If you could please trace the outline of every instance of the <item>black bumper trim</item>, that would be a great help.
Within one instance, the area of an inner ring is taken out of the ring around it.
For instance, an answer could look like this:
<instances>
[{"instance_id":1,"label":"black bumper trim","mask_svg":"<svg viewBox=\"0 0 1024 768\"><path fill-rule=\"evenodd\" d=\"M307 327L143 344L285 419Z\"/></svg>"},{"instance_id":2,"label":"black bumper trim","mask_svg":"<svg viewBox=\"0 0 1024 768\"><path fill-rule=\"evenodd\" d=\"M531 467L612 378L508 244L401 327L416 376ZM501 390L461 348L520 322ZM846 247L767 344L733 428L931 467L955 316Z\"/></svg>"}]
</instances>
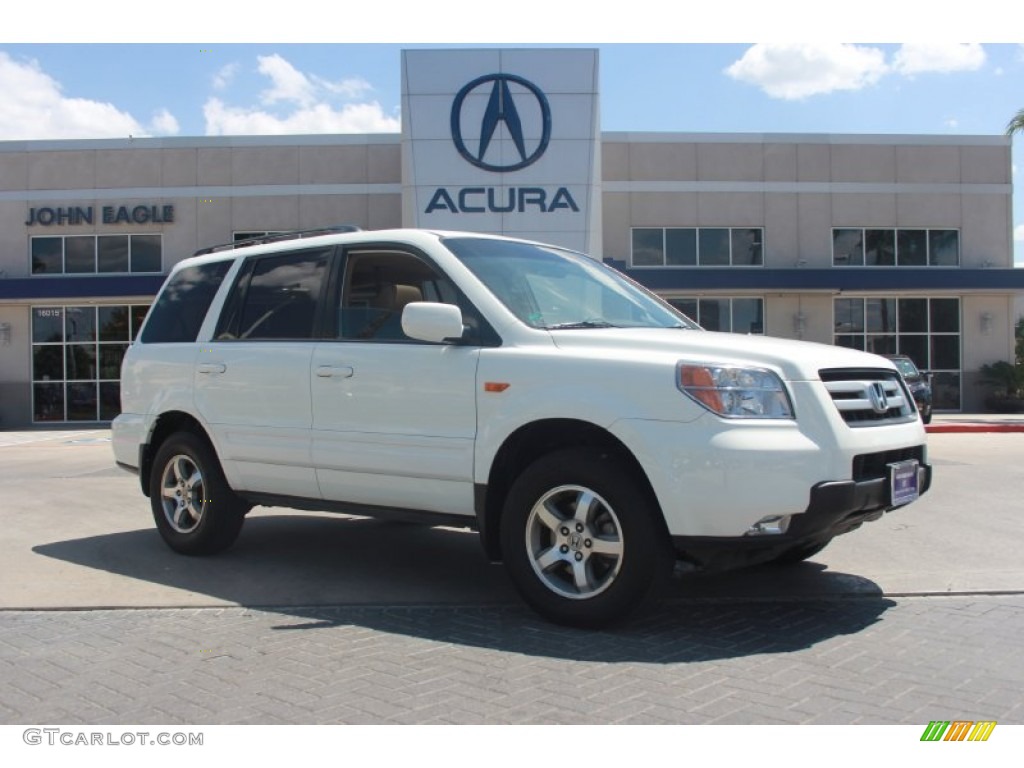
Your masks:
<instances>
[{"instance_id":1,"label":"black bumper trim","mask_svg":"<svg viewBox=\"0 0 1024 768\"><path fill-rule=\"evenodd\" d=\"M820 483L811 488L808 506L804 512L793 516L786 533L777 535L727 537L672 536L672 545L682 558L705 570L729 569L765 562L795 547L824 541L853 530L862 524L879 518L886 512L900 507L891 507L891 495L888 479L883 477L859 481L836 481ZM931 488L932 465L920 464L919 492L922 496Z\"/></svg>"}]
</instances>

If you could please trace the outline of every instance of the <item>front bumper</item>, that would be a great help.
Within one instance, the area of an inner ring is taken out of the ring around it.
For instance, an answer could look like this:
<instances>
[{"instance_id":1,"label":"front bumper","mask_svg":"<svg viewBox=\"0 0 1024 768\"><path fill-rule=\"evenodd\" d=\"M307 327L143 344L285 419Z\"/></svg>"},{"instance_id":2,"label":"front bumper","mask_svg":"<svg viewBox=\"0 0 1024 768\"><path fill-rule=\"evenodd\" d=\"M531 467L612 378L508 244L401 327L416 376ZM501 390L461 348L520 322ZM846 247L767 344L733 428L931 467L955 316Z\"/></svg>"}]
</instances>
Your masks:
<instances>
[{"instance_id":1,"label":"front bumper","mask_svg":"<svg viewBox=\"0 0 1024 768\"><path fill-rule=\"evenodd\" d=\"M836 536L852 531L864 523L879 519L885 512L901 508L892 506L889 480L885 476L858 481L840 481L820 483L811 488L808 506L802 514L794 515L785 534L735 537L672 536L672 543L678 555L697 569L710 571L729 570L769 561L795 547L826 542ZM932 476L932 465L922 463L918 469L918 486L921 496L930 489Z\"/></svg>"}]
</instances>

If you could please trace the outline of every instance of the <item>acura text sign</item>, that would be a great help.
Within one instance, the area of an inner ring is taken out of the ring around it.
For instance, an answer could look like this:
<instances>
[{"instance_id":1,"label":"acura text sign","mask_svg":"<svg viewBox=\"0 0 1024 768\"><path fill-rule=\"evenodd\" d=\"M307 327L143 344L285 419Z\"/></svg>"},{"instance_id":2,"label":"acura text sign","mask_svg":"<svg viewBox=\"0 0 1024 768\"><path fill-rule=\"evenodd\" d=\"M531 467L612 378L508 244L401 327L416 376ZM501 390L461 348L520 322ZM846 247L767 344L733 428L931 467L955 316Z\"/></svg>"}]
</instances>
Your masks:
<instances>
[{"instance_id":1,"label":"acura text sign","mask_svg":"<svg viewBox=\"0 0 1024 768\"><path fill-rule=\"evenodd\" d=\"M499 233L548 241L591 252L600 252L599 190L599 130L597 108L597 52L593 50L509 50L403 51L403 225Z\"/></svg>"}]
</instances>

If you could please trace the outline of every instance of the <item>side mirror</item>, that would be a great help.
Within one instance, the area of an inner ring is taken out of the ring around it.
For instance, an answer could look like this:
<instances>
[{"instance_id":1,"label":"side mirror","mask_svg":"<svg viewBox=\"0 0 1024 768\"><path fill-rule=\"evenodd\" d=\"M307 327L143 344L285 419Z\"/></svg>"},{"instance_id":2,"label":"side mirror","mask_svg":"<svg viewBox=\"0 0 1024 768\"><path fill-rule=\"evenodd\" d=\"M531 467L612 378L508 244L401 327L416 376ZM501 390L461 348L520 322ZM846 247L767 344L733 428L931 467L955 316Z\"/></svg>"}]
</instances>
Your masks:
<instances>
[{"instance_id":1,"label":"side mirror","mask_svg":"<svg viewBox=\"0 0 1024 768\"><path fill-rule=\"evenodd\" d=\"M403 310L401 320L403 332L412 339L435 343L460 340L465 332L460 307L448 304L425 302L413 302L406 305Z\"/></svg>"}]
</instances>

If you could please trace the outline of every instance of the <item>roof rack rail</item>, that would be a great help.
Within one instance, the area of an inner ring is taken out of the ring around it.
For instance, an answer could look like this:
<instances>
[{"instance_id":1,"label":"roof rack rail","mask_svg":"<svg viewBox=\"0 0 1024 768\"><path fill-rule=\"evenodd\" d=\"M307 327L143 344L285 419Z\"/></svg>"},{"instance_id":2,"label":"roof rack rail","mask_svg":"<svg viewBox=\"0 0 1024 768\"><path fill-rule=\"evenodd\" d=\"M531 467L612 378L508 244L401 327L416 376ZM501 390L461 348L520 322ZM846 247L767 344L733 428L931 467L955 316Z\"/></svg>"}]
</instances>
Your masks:
<instances>
[{"instance_id":1,"label":"roof rack rail","mask_svg":"<svg viewBox=\"0 0 1024 768\"><path fill-rule=\"evenodd\" d=\"M354 225L336 225L332 226L305 230L297 230L282 232L206 247L196 251L192 256L197 256L249 246L311 237L323 235L362 231L361 227Z\"/></svg>"}]
</instances>

